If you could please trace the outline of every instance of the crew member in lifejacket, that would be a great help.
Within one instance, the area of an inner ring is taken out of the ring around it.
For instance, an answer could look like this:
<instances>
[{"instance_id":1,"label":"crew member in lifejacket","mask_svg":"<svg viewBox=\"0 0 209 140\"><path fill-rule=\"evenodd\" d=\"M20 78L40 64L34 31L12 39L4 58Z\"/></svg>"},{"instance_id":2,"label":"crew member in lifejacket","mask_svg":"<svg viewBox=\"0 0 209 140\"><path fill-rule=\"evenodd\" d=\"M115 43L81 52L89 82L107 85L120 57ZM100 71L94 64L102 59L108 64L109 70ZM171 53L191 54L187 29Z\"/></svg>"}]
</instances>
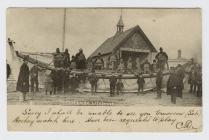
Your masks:
<instances>
[{"instance_id":1,"label":"crew member in lifejacket","mask_svg":"<svg viewBox=\"0 0 209 140\"><path fill-rule=\"evenodd\" d=\"M84 54L82 49L79 49L79 51L76 55L75 57L76 61L76 69L82 70L86 69L86 58Z\"/></svg>"},{"instance_id":2,"label":"crew member in lifejacket","mask_svg":"<svg viewBox=\"0 0 209 140\"><path fill-rule=\"evenodd\" d=\"M142 65L143 68L143 72L147 74L150 73L150 65L151 65L148 60L147 58L144 63Z\"/></svg>"},{"instance_id":3,"label":"crew member in lifejacket","mask_svg":"<svg viewBox=\"0 0 209 140\"><path fill-rule=\"evenodd\" d=\"M155 72L153 73L157 72L157 63L155 59L154 59L152 64L151 67L152 72Z\"/></svg>"},{"instance_id":4,"label":"crew member in lifejacket","mask_svg":"<svg viewBox=\"0 0 209 140\"><path fill-rule=\"evenodd\" d=\"M131 57L129 57L127 63L127 72L129 73L133 73L133 65Z\"/></svg>"},{"instance_id":5,"label":"crew member in lifejacket","mask_svg":"<svg viewBox=\"0 0 209 140\"><path fill-rule=\"evenodd\" d=\"M101 56L101 52L100 54L99 52L95 60L95 61L94 65L95 63L95 69L98 70L102 70L104 67L104 61Z\"/></svg>"},{"instance_id":6,"label":"crew member in lifejacket","mask_svg":"<svg viewBox=\"0 0 209 140\"><path fill-rule=\"evenodd\" d=\"M159 69L164 70L165 66L165 64L168 64L167 60L168 62L168 54L167 56L166 52L163 51L163 48L160 48L160 51L155 57L157 61L158 68L161 68Z\"/></svg>"},{"instance_id":7,"label":"crew member in lifejacket","mask_svg":"<svg viewBox=\"0 0 209 140\"><path fill-rule=\"evenodd\" d=\"M122 73L120 74L124 73L124 68L125 68L123 59L120 59L120 62L117 69L117 72Z\"/></svg>"},{"instance_id":8,"label":"crew member in lifejacket","mask_svg":"<svg viewBox=\"0 0 209 140\"><path fill-rule=\"evenodd\" d=\"M65 52L63 54L64 58L63 59L63 64L65 68L68 68L70 65L70 55L67 48L66 50L65 48Z\"/></svg>"},{"instance_id":9,"label":"crew member in lifejacket","mask_svg":"<svg viewBox=\"0 0 209 140\"><path fill-rule=\"evenodd\" d=\"M114 53L114 51L110 57L110 62L111 70L113 70L113 71L117 69L117 57Z\"/></svg>"},{"instance_id":10,"label":"crew member in lifejacket","mask_svg":"<svg viewBox=\"0 0 209 140\"><path fill-rule=\"evenodd\" d=\"M74 55L73 54L71 59L70 66L71 71L72 70L76 69L76 60Z\"/></svg>"},{"instance_id":11,"label":"crew member in lifejacket","mask_svg":"<svg viewBox=\"0 0 209 140\"><path fill-rule=\"evenodd\" d=\"M54 66L57 68L59 68L63 66L63 59L64 59L63 55L60 51L59 48L57 48L55 53L54 54Z\"/></svg>"}]
</instances>

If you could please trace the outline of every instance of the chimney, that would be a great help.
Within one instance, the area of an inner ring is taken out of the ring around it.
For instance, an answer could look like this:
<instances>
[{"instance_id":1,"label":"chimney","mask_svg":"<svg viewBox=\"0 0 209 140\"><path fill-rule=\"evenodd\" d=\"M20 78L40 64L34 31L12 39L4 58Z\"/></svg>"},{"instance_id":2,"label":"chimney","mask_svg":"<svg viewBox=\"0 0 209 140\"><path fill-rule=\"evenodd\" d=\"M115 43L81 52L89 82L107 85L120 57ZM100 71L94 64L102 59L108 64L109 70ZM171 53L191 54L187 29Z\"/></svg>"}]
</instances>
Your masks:
<instances>
[{"instance_id":1,"label":"chimney","mask_svg":"<svg viewBox=\"0 0 209 140\"><path fill-rule=\"evenodd\" d=\"M179 48L178 53L178 59L179 59L183 58L181 56L181 50Z\"/></svg>"}]
</instances>

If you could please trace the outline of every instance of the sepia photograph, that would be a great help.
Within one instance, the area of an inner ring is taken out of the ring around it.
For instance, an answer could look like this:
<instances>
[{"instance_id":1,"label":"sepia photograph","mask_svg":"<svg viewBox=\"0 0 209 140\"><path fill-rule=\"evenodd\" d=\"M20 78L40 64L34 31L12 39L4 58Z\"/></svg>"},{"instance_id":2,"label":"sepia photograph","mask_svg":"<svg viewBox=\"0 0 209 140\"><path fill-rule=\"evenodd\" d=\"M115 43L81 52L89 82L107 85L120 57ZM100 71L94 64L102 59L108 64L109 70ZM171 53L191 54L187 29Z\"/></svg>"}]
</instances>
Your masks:
<instances>
[{"instance_id":1,"label":"sepia photograph","mask_svg":"<svg viewBox=\"0 0 209 140\"><path fill-rule=\"evenodd\" d=\"M186 106L202 106L202 95L201 26L201 14L200 9L128 9L122 8L114 9L104 8L106 9L94 8L87 9L65 8L52 9L48 8L8 8L7 13L7 95L8 104L15 105L15 104L52 105L71 105L116 106L120 105L125 106Z\"/></svg>"},{"instance_id":2,"label":"sepia photograph","mask_svg":"<svg viewBox=\"0 0 209 140\"><path fill-rule=\"evenodd\" d=\"M6 47L7 81L8 130L78 131L186 131L198 132L202 130L201 118L202 98L202 17L200 8L105 8L8 8L6 14ZM90 124L88 128L82 128L83 124ZM111 127L109 123L116 124L116 127ZM54 127L50 126L52 123Z\"/></svg>"}]
</instances>

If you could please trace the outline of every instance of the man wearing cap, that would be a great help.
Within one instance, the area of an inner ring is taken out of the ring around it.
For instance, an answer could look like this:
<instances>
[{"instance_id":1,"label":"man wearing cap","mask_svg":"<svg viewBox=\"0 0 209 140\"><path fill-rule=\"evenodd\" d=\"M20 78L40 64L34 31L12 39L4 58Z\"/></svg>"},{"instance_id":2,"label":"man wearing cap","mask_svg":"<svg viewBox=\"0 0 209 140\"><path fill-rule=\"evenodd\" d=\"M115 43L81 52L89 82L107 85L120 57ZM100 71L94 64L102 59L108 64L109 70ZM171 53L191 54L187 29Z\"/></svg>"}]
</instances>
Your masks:
<instances>
[{"instance_id":1,"label":"man wearing cap","mask_svg":"<svg viewBox=\"0 0 209 140\"><path fill-rule=\"evenodd\" d=\"M22 93L23 97L23 101L26 101L26 93L29 92L29 75L30 71L29 73L29 68L27 64L28 63L25 58L24 61L20 68L20 70L18 78L16 90L22 92L23 94Z\"/></svg>"},{"instance_id":2,"label":"man wearing cap","mask_svg":"<svg viewBox=\"0 0 209 140\"><path fill-rule=\"evenodd\" d=\"M161 68L159 69L164 70L165 64L167 64L168 59L168 55L164 52L162 48L160 48L160 52L155 56L155 58L157 61L158 68Z\"/></svg>"}]
</instances>

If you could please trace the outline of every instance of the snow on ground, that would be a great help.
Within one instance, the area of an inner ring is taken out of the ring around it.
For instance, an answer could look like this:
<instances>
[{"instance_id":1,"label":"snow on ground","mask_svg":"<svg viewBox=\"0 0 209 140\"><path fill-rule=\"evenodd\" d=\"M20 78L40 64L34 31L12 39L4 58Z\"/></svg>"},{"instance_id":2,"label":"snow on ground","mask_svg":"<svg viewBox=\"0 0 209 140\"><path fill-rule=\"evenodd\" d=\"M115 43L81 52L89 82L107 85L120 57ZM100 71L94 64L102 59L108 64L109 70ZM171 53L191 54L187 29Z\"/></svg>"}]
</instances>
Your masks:
<instances>
[{"instance_id":1,"label":"snow on ground","mask_svg":"<svg viewBox=\"0 0 209 140\"><path fill-rule=\"evenodd\" d=\"M65 93L59 93L55 95L47 95L42 91L34 94L30 93L27 94L27 101L23 102L22 99L22 94L19 92L9 92L8 95L8 105L17 105L15 104L22 105L57 105L70 106L75 105L92 106L201 106L202 104L202 99L184 90L183 95L183 99L182 99L178 97L175 105L171 103L170 99L171 97L164 92L161 99L155 99L156 97L156 92L151 91L147 92L144 94L137 95L136 93L130 93L112 97L109 96L109 93L96 93L94 96L93 94L84 92L85 93L76 93L72 94L71 92Z\"/></svg>"}]
</instances>

